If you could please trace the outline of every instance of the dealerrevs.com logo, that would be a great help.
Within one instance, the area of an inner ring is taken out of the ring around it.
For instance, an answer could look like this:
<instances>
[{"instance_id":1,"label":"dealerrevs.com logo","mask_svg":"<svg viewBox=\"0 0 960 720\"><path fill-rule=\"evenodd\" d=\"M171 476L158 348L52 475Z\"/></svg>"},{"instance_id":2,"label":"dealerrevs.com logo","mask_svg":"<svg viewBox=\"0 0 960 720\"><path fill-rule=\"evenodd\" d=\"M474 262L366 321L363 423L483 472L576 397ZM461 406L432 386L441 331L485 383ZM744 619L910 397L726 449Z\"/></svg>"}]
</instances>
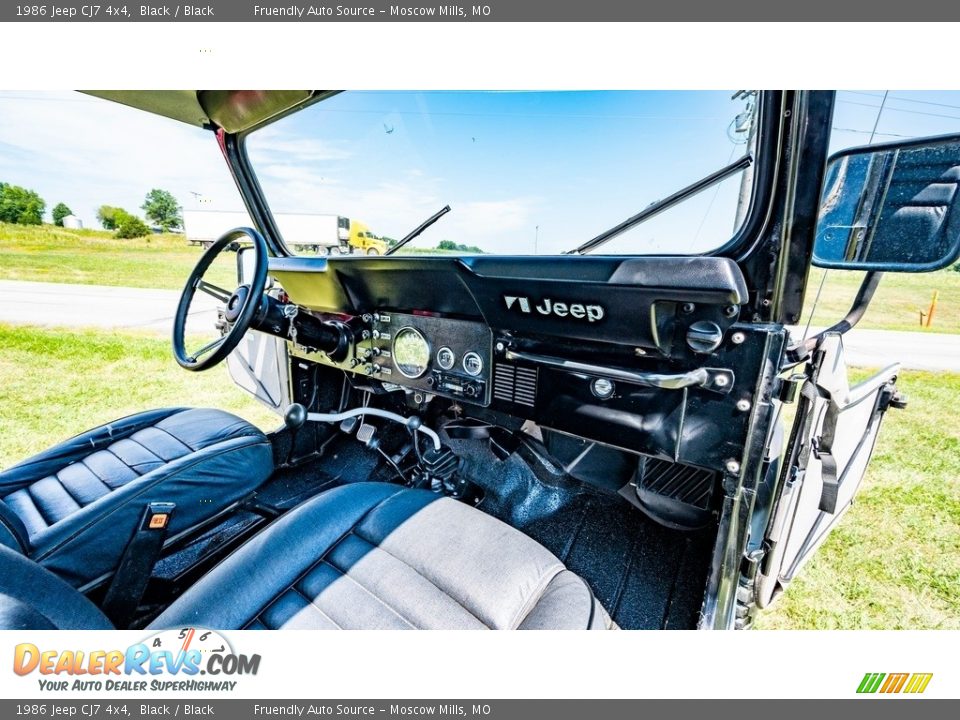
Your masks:
<instances>
[{"instance_id":1,"label":"dealerrevs.com logo","mask_svg":"<svg viewBox=\"0 0 960 720\"><path fill-rule=\"evenodd\" d=\"M872 694L876 693L887 694L920 694L924 692L933 677L932 673L868 673L864 675L856 691L859 694Z\"/></svg>"},{"instance_id":2,"label":"dealerrevs.com logo","mask_svg":"<svg viewBox=\"0 0 960 720\"><path fill-rule=\"evenodd\" d=\"M214 631L191 627L161 632L122 650L45 649L31 643L21 643L15 646L13 668L15 674L21 676L38 675L39 688L44 691L214 691L233 691L238 681L230 678L257 675L262 657L258 654L248 655L235 653L228 640L222 635Z\"/></svg>"}]
</instances>

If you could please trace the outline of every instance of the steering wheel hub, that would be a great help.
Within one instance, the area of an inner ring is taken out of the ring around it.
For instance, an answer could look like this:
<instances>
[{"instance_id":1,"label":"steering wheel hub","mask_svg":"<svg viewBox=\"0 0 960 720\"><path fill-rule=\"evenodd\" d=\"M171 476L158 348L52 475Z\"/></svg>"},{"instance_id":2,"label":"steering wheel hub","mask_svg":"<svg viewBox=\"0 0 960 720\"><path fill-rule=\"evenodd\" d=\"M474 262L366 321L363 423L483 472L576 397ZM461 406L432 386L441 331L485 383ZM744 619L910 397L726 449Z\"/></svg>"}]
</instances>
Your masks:
<instances>
[{"instance_id":1,"label":"steering wheel hub","mask_svg":"<svg viewBox=\"0 0 960 720\"><path fill-rule=\"evenodd\" d=\"M248 285L241 285L236 289L227 302L224 313L224 317L230 324L234 324L239 317L249 295L250 289Z\"/></svg>"}]
</instances>

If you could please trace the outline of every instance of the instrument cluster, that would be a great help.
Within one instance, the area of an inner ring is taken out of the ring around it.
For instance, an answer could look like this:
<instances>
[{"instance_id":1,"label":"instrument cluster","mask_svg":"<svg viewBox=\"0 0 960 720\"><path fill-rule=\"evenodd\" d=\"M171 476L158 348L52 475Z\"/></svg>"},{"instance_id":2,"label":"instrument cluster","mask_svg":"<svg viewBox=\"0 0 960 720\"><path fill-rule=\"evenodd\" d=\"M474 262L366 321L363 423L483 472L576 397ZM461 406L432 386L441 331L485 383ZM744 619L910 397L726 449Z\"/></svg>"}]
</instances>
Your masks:
<instances>
[{"instance_id":1,"label":"instrument cluster","mask_svg":"<svg viewBox=\"0 0 960 720\"><path fill-rule=\"evenodd\" d=\"M487 405L490 399L490 372L492 360L492 332L483 323L418 314L378 312L370 316L368 337L359 342L356 352L359 361L357 369L386 382Z\"/></svg>"}]
</instances>

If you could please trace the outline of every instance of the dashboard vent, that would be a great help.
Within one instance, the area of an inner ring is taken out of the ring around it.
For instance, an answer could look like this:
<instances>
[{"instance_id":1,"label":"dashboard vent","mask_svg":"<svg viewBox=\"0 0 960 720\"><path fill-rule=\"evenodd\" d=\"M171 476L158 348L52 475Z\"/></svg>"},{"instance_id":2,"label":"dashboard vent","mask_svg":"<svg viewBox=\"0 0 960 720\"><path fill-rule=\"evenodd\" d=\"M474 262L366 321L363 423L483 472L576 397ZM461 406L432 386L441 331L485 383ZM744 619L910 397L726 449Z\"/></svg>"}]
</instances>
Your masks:
<instances>
[{"instance_id":1,"label":"dashboard vent","mask_svg":"<svg viewBox=\"0 0 960 720\"><path fill-rule=\"evenodd\" d=\"M537 368L519 367L502 363L495 366L494 370L493 393L494 397L499 400L533 407L535 406L537 390Z\"/></svg>"}]
</instances>

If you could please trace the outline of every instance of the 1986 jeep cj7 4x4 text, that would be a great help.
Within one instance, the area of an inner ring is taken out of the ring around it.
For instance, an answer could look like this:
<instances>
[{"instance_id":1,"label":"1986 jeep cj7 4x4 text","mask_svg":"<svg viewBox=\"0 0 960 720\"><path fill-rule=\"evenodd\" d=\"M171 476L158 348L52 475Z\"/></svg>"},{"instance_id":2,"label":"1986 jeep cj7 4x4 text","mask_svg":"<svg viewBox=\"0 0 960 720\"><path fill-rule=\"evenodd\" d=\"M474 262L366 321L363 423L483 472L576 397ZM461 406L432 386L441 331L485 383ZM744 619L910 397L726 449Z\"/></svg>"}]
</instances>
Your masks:
<instances>
[{"instance_id":1,"label":"1986 jeep cj7 4x4 text","mask_svg":"<svg viewBox=\"0 0 960 720\"><path fill-rule=\"evenodd\" d=\"M316 91L93 92L206 130L221 149L252 223L227 232L204 253L183 291L172 336L176 360L190 372L228 362L233 378L284 417L284 428L267 435L223 411L179 408L149 411L88 432L0 474L0 616L4 627L415 628L743 628L784 589L852 504L887 409L902 406L895 364L851 388L841 338L862 316L884 271L930 271L956 261L960 250L957 186L960 176L960 136L846 149L827 159L834 99L832 92L751 92L733 130L746 130L740 158L589 240L570 224L575 243L553 248L537 226L533 254L520 255L510 229L520 203L475 202L455 238L498 235L505 253L460 243L417 254L410 243L451 209L446 206L379 257L294 256L285 244L267 201L270 177L312 178L309 168L257 166L268 146L287 148L287 159L332 163L361 147L379 154L374 162L355 163L356 181L377 189L376 172L386 172L401 195L426 151L409 145L420 130L450 159L454 145L461 154L434 177L439 188L476 156L469 181L508 189L523 174L572 203L588 195L599 216L609 195L592 195L591 157L610 181L674 169L630 162L617 136L642 110L614 112L608 132L572 134L561 147L551 135L560 99L516 111L525 94L451 94L403 105L412 94L388 94L397 109L366 123L368 96ZM735 234L716 246L677 256L669 242L604 254L628 233L718 193L723 180L740 175ZM795 333L810 266L867 271L848 316L809 338ZM215 339L194 352L185 328L191 302L198 291L222 302ZM371 218L405 209L372 192L307 210ZM229 291L203 278L215 257L235 252L239 287ZM565 157L583 150L582 176L565 186L555 181ZM526 127L526 142L468 154L512 128ZM370 130L349 148L322 139L339 126ZM484 177L484 162L516 154L516 173ZM322 141L297 143L277 130L309 122ZM486 132L452 134L448 119L465 117ZM567 116L586 123L598 115L577 105ZM545 160L534 167L524 153L546 146ZM574 102L615 102L602 94ZM400 178L397 157L412 170ZM448 104L430 116L427 104Z\"/></svg>"}]
</instances>

